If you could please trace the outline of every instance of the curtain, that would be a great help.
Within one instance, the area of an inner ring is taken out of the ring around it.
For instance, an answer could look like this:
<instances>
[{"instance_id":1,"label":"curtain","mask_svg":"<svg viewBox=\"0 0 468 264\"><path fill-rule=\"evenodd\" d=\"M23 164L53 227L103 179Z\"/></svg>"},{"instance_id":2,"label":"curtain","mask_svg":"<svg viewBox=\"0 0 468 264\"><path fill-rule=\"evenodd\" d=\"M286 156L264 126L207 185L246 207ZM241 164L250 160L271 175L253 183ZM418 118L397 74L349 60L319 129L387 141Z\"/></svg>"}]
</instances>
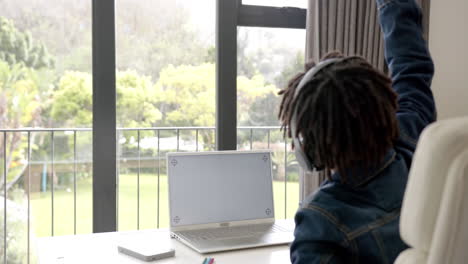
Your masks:
<instances>
[{"instance_id":1,"label":"curtain","mask_svg":"<svg viewBox=\"0 0 468 264\"><path fill-rule=\"evenodd\" d=\"M375 66L382 70L386 70L384 58L383 40L378 19L378 12L375 0L309 0L309 5L307 21L307 34L306 57L317 61L325 54L330 51L337 50L341 51L344 55L359 55L363 56L367 59ZM428 33L430 0L416 0L421 6L424 16L424 26L426 39Z\"/></svg>"},{"instance_id":2,"label":"curtain","mask_svg":"<svg viewBox=\"0 0 468 264\"><path fill-rule=\"evenodd\" d=\"M307 23L306 54L307 59L317 61L327 53L336 50L341 51L345 56L356 55L361 55L381 70L387 72L387 67L385 63L383 38L379 23L377 5L375 0L309 0L308 6ZM326 177L323 173L314 173L308 174L302 173L301 185L301 200L314 191ZM416 0L421 6L423 13L423 24L426 40L428 37L429 16L430 6L430 0Z\"/></svg>"}]
</instances>

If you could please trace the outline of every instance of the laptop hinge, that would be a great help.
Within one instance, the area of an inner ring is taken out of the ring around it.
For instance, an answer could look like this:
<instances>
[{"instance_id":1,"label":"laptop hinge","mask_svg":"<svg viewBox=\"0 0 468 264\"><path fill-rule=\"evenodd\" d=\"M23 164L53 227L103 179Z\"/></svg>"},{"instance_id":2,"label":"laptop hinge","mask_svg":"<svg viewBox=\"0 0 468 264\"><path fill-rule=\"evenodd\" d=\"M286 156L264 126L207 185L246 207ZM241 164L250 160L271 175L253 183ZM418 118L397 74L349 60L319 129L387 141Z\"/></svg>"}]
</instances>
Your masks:
<instances>
[{"instance_id":1,"label":"laptop hinge","mask_svg":"<svg viewBox=\"0 0 468 264\"><path fill-rule=\"evenodd\" d=\"M206 229L223 227L238 226L246 225L259 224L272 224L276 221L275 220L274 218L268 218L264 219L249 220L239 221L225 222L215 223L205 224L191 225L172 227L169 229L173 232L189 230L200 229Z\"/></svg>"}]
</instances>

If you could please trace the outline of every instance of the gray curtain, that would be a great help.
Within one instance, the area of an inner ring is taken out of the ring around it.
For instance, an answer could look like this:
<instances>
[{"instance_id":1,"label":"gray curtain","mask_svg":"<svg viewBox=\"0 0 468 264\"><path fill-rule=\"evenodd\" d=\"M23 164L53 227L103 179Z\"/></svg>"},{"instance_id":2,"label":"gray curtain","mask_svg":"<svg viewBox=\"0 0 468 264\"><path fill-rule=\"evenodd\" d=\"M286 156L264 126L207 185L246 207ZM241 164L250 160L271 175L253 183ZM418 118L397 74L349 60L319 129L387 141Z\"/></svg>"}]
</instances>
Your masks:
<instances>
[{"instance_id":1,"label":"gray curtain","mask_svg":"<svg viewBox=\"0 0 468 264\"><path fill-rule=\"evenodd\" d=\"M383 70L385 66L382 35L378 19L378 12L375 0L309 0L309 5L307 23L307 34L306 57L317 61L325 54L330 51L338 50L347 55L362 55L367 59L375 66ZM430 0L415 0L420 4L424 14L424 22L425 32L428 32Z\"/></svg>"},{"instance_id":2,"label":"gray curtain","mask_svg":"<svg viewBox=\"0 0 468 264\"><path fill-rule=\"evenodd\" d=\"M348 56L351 55L359 55L363 56L375 66L384 71L388 71L384 58L384 50L382 34L378 19L378 12L375 0L309 0L308 6L306 50L306 59L311 59L317 62L322 56L331 51L337 50ZM301 181L301 197L304 198L319 186L320 183L325 179L325 175L321 173L314 173L305 175L303 173ZM429 15L430 7L430 0L416 0L421 6L424 17L423 22L426 39L428 38Z\"/></svg>"}]
</instances>

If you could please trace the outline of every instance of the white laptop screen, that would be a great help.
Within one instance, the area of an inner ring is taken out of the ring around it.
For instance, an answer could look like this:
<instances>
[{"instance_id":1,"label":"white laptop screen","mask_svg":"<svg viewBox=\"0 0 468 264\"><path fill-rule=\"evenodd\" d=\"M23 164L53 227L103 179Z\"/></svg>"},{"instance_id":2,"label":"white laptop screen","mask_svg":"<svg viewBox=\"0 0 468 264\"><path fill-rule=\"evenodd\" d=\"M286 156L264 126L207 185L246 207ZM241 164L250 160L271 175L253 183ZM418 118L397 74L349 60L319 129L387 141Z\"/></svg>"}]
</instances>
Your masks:
<instances>
[{"instance_id":1,"label":"white laptop screen","mask_svg":"<svg viewBox=\"0 0 468 264\"><path fill-rule=\"evenodd\" d=\"M270 152L225 152L218 152L205 154L201 153L193 154L168 154L169 196L171 223L172 227L178 226L248 220L270 218L274 217Z\"/></svg>"}]
</instances>

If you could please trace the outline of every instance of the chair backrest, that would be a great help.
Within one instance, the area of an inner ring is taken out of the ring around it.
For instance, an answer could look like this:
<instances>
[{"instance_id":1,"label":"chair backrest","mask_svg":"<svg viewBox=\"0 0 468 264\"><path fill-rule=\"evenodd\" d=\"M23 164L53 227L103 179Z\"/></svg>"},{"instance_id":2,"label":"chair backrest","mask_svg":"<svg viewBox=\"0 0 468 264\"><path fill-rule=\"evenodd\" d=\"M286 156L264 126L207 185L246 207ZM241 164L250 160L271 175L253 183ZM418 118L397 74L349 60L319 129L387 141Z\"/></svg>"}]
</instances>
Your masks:
<instances>
[{"instance_id":1,"label":"chair backrest","mask_svg":"<svg viewBox=\"0 0 468 264\"><path fill-rule=\"evenodd\" d=\"M468 249L464 249L468 242L468 118L458 118L437 122L428 127L422 134L414 156L402 208L400 230L402 238L412 249L408 250L400 255L395 263L432 263L436 264L463 263L468 263Z\"/></svg>"}]
</instances>

